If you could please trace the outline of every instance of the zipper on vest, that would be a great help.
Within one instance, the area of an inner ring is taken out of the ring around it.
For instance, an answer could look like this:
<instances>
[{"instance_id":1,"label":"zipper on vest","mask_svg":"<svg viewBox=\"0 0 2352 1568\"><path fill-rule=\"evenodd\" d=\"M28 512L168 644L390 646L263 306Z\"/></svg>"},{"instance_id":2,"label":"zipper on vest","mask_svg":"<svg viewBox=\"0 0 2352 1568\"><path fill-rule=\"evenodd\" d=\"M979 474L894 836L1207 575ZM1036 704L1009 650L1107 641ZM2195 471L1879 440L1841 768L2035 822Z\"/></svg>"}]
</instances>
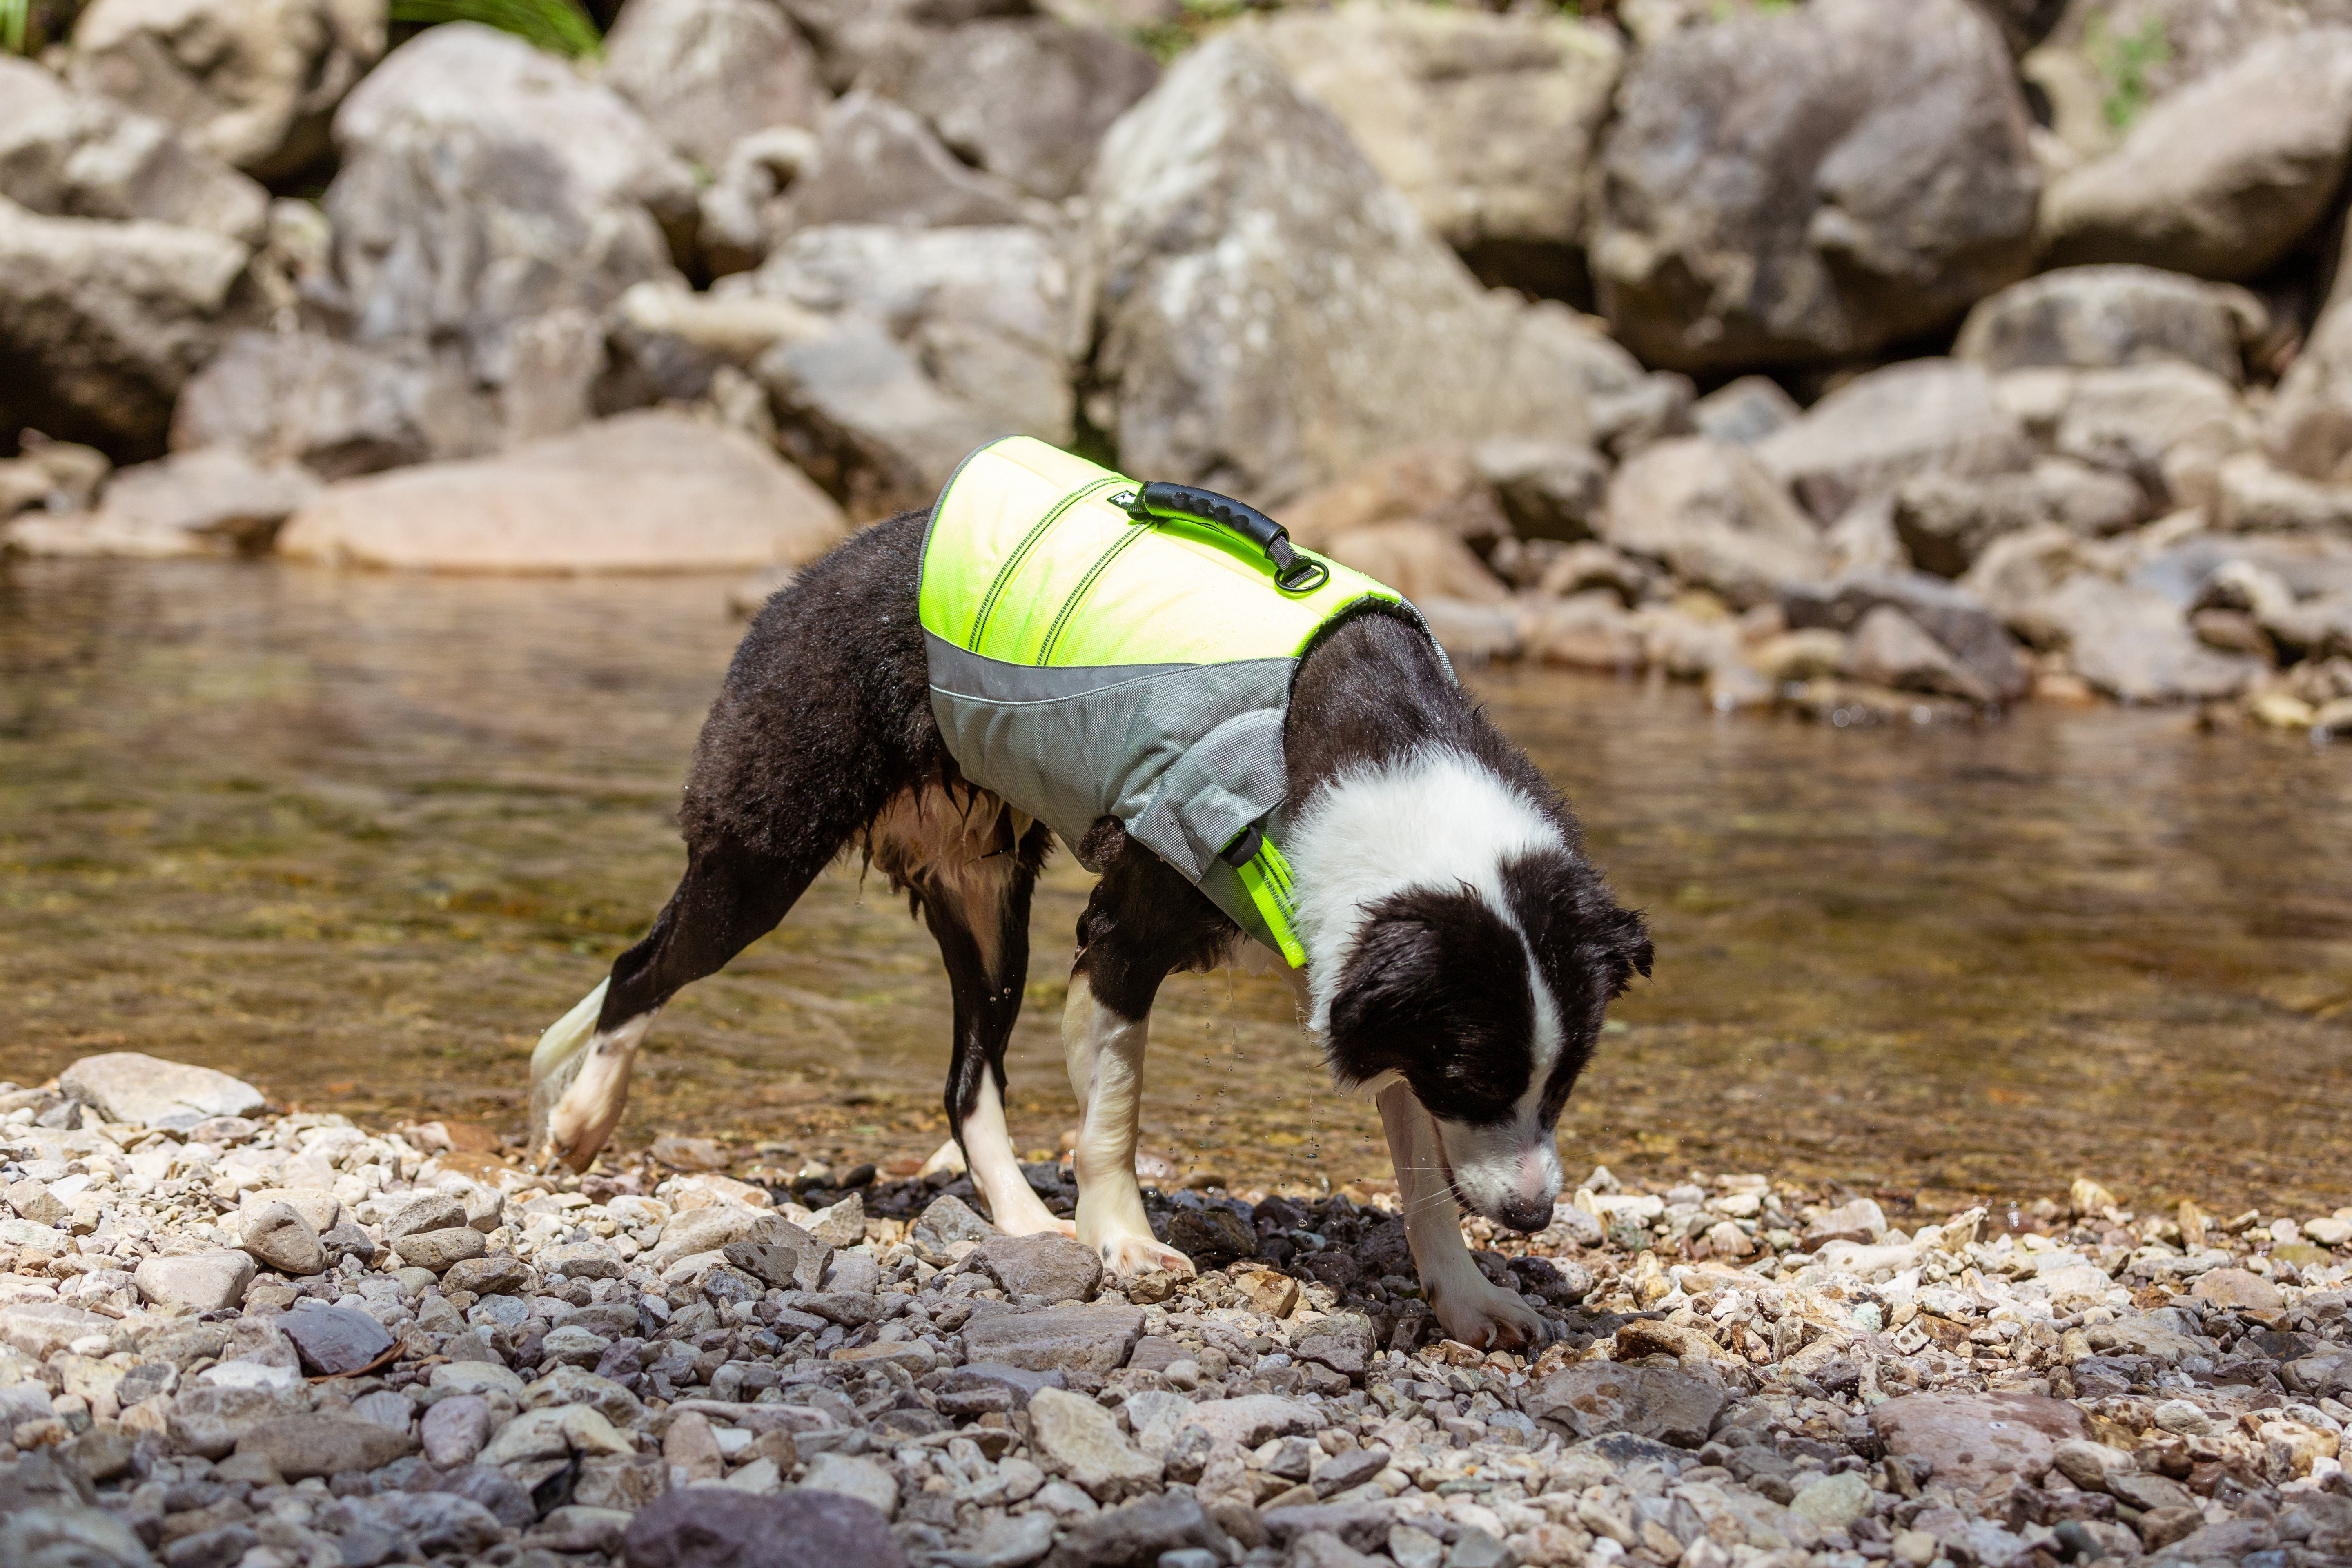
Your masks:
<instances>
[{"instance_id":1,"label":"zipper on vest","mask_svg":"<svg viewBox=\"0 0 2352 1568\"><path fill-rule=\"evenodd\" d=\"M1055 522L1076 505L1106 489L1133 483L1116 475L1101 479L1063 498L1031 528L1000 566L991 583L975 615L967 641L971 652L983 653L981 644L990 622L1007 588Z\"/></svg>"},{"instance_id":2,"label":"zipper on vest","mask_svg":"<svg viewBox=\"0 0 2352 1568\"><path fill-rule=\"evenodd\" d=\"M1151 524L1138 523L1133 525L1100 554L1069 595L1050 626L1034 661L1039 666L1048 665L1058 643L1081 605L1100 578L1122 552L1150 530Z\"/></svg>"}]
</instances>

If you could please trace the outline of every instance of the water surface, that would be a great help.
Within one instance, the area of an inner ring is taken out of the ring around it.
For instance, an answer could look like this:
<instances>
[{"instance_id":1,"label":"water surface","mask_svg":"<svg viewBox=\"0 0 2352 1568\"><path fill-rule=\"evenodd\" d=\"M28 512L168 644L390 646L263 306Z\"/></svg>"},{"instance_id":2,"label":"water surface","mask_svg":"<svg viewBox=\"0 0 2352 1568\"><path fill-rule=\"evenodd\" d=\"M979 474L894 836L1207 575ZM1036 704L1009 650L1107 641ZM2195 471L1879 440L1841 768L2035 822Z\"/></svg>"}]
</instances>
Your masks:
<instances>
[{"instance_id":1,"label":"water surface","mask_svg":"<svg viewBox=\"0 0 2352 1568\"><path fill-rule=\"evenodd\" d=\"M1562 1125L1564 1159L1657 1174L1762 1169L1943 1205L1971 1193L2036 1197L2091 1173L2131 1197L2313 1212L2352 1202L2352 747L2200 733L2179 712L2032 710L1991 727L1838 731L1783 719L1708 716L1685 690L1528 672L1472 679L1577 805L1620 891L1654 921L1658 974L1630 995ZM34 1083L93 1050L142 1049L238 1071L285 1102L387 1120L453 1115L518 1131L529 1046L641 931L683 865L671 817L682 763L739 631L713 580L475 581L335 574L263 563L20 563L0 569L0 1077ZM927 935L852 864L824 877L782 929L672 1005L648 1040L622 1142L680 1131L740 1141L771 1164L925 1152L941 1138L948 991ZM1156 1018L1146 1134L1186 1166L1241 1182L1342 1183L1387 1173L1370 1107L1330 1091L1276 980L1221 973L1171 979ZM1043 1150L1075 1120L1055 1034L1070 934L1089 879L1062 858L1039 890L1028 1005L1011 1057L1015 1137Z\"/></svg>"}]
</instances>

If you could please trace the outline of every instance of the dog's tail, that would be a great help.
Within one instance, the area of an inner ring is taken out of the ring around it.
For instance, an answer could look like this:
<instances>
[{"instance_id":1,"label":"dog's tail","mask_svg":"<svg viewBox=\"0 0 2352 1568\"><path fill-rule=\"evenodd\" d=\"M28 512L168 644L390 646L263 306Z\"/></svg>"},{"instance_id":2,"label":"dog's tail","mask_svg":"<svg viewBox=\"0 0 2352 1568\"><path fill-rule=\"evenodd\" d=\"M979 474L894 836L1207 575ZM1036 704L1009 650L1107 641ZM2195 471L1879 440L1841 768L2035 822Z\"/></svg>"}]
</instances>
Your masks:
<instances>
[{"instance_id":1,"label":"dog's tail","mask_svg":"<svg viewBox=\"0 0 2352 1568\"><path fill-rule=\"evenodd\" d=\"M536 1155L545 1145L552 1112L579 1072L584 1049L593 1038L610 981L609 976L544 1032L531 1055L528 1148Z\"/></svg>"}]
</instances>

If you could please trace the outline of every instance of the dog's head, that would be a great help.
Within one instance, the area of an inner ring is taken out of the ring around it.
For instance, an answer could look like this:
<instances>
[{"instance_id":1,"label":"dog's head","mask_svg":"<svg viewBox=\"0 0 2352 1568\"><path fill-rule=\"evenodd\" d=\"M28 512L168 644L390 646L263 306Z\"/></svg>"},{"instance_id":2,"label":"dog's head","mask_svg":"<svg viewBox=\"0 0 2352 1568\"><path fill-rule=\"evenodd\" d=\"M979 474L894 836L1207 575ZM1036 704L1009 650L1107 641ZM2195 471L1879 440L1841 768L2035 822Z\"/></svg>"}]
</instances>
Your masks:
<instances>
[{"instance_id":1,"label":"dog's head","mask_svg":"<svg viewBox=\"0 0 2352 1568\"><path fill-rule=\"evenodd\" d=\"M1649 975L1653 952L1643 921L1612 900L1596 869L1570 848L1546 847L1501 860L1493 885L1418 886L1390 893L1364 909L1328 1001L1327 1047L1334 1072L1343 1082L1361 1084L1391 1073L1401 1076L1434 1121L1444 1173L1465 1208L1517 1230L1534 1231L1549 1223L1561 1182L1554 1129L1614 999L1635 973Z\"/></svg>"}]
</instances>

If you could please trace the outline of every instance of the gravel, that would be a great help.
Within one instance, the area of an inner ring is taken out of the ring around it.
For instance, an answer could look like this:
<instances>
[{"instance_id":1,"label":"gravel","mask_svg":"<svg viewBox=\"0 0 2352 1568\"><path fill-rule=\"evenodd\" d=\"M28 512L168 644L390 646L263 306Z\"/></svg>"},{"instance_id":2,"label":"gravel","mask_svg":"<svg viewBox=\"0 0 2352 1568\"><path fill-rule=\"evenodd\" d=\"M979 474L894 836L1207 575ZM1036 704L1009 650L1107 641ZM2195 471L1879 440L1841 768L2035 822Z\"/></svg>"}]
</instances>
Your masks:
<instances>
[{"instance_id":1,"label":"gravel","mask_svg":"<svg viewBox=\"0 0 2352 1568\"><path fill-rule=\"evenodd\" d=\"M9 1561L320 1568L436 1559L542 1568L736 1563L1089 1568L1502 1568L1502 1564L2009 1568L2105 1559L2318 1564L2352 1557L2352 1489L2340 1449L2352 1415L2352 1217L2135 1214L2091 1183L1997 1229L1984 1212L1890 1217L1876 1202L1738 1175L1635 1189L1597 1170L1538 1237L1473 1236L1488 1276L1527 1291L1558 1335L1538 1356L1481 1352L1437 1334L1381 1201L1153 1194L1162 1228L1213 1238L1234 1260L1198 1278L1103 1279L1082 1249L976 1230L968 1185L940 1178L793 1194L709 1174L547 1179L317 1114L270 1117L236 1088L193 1107L181 1075L149 1095L121 1054L106 1061L107 1105L162 1104L165 1124L0 1119L0 1552ZM215 1103L253 1112L179 1126Z\"/></svg>"}]
</instances>

